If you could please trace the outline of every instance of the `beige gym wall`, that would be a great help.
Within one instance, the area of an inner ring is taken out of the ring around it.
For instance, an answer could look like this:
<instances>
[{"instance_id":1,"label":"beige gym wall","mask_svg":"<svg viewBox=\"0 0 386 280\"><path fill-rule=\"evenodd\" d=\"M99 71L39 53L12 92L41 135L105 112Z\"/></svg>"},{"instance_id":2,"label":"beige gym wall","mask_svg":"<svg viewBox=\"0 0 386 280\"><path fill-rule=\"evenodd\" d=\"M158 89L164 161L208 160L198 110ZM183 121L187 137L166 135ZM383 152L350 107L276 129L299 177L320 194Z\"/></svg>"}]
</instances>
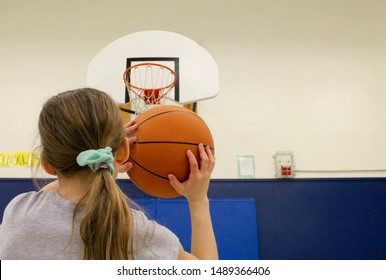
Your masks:
<instances>
[{"instance_id":1,"label":"beige gym wall","mask_svg":"<svg viewBox=\"0 0 386 280\"><path fill-rule=\"evenodd\" d=\"M296 177L369 176L386 176L386 1L382 0L194 0L123 0L41 1L0 0L0 153L9 152L31 151L35 144L37 117L43 102L50 96L64 90L84 86L88 63L104 46L124 35L142 30L162 30L176 32L191 38L207 49L217 61L220 73L220 93L216 99L198 102L198 113L208 122L216 142L217 165L213 178L237 178L237 155L254 155L256 178L274 178L273 154L278 151L294 151L297 169L319 171L315 172L299 172ZM0 167L0 177L31 177L30 168Z\"/></svg>"}]
</instances>

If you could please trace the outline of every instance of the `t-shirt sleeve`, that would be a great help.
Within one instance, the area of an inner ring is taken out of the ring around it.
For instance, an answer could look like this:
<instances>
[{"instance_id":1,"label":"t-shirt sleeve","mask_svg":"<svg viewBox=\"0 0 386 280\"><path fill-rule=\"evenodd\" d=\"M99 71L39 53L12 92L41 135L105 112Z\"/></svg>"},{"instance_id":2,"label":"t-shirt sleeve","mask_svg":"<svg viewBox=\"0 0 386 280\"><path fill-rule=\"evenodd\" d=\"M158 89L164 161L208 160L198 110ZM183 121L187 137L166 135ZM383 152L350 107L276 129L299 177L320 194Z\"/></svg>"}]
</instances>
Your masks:
<instances>
[{"instance_id":1,"label":"t-shirt sleeve","mask_svg":"<svg viewBox=\"0 0 386 280\"><path fill-rule=\"evenodd\" d=\"M134 210L132 210L134 221L133 253L134 260L173 260L177 259L180 241L177 236L172 232L170 230L154 221L148 219L143 212Z\"/></svg>"},{"instance_id":2,"label":"t-shirt sleeve","mask_svg":"<svg viewBox=\"0 0 386 280\"><path fill-rule=\"evenodd\" d=\"M11 223L15 212L19 211L22 206L24 205L24 201L32 194L34 194L37 192L26 192L28 193L23 193L18 195L11 200L6 207L3 214L3 223L10 220L11 218Z\"/></svg>"}]
</instances>

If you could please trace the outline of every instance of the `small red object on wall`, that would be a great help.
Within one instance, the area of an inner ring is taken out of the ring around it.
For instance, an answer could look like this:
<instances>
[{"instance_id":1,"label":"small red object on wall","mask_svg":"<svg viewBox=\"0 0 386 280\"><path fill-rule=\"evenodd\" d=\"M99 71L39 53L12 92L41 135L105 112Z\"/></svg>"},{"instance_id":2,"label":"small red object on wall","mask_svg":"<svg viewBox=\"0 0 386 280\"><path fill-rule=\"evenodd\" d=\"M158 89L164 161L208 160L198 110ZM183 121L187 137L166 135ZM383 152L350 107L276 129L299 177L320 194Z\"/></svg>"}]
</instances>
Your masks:
<instances>
[{"instance_id":1,"label":"small red object on wall","mask_svg":"<svg viewBox=\"0 0 386 280\"><path fill-rule=\"evenodd\" d=\"M292 170L291 166L281 166L281 175L284 176L291 176L292 174Z\"/></svg>"}]
</instances>

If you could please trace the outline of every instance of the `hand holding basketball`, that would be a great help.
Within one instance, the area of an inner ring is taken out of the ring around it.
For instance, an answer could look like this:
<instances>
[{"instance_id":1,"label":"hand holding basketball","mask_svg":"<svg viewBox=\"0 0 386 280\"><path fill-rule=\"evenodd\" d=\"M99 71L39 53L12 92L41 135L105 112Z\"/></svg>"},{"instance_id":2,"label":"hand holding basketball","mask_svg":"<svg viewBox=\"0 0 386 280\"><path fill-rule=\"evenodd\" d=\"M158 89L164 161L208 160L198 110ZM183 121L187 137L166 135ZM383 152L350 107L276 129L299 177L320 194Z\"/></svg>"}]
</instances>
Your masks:
<instances>
[{"instance_id":1,"label":"hand holding basketball","mask_svg":"<svg viewBox=\"0 0 386 280\"><path fill-rule=\"evenodd\" d=\"M200 164L198 163L196 158L193 153L189 149L187 152L187 156L189 160L190 170L189 179L184 182L179 182L177 178L173 174L169 174L168 177L171 185L178 193L187 198L189 202L199 201L207 198L207 194L209 186L210 178L214 168L215 164L215 159L209 146L205 147L200 143L198 147L200 159Z\"/></svg>"},{"instance_id":2,"label":"hand holding basketball","mask_svg":"<svg viewBox=\"0 0 386 280\"><path fill-rule=\"evenodd\" d=\"M125 137L128 137L130 142L130 144L134 143L136 140L134 135L136 130L138 127L135 122L135 120L132 120L128 122L124 125L124 131Z\"/></svg>"}]
</instances>

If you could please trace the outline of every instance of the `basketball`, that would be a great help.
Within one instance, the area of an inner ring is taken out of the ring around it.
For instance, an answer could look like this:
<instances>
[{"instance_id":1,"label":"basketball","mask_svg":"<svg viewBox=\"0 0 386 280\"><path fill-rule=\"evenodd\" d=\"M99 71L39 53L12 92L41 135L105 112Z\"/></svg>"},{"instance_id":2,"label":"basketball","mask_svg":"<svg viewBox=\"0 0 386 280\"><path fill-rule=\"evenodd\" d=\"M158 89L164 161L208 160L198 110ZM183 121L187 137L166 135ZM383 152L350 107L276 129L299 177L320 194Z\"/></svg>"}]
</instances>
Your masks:
<instances>
[{"instance_id":1,"label":"basketball","mask_svg":"<svg viewBox=\"0 0 386 280\"><path fill-rule=\"evenodd\" d=\"M163 198L171 198L180 196L169 183L168 174L174 174L178 180L182 182L188 179L190 171L188 158L186 154L187 150L191 150L199 162L198 146L201 142L204 146L209 146L214 154L214 142L210 131L204 120L191 110L175 105L160 105L142 113L135 119L138 126L136 133L137 140L132 146L130 152L130 160L134 165L132 169L128 171L128 175L134 184L143 191L151 196Z\"/></svg>"}]
</instances>

